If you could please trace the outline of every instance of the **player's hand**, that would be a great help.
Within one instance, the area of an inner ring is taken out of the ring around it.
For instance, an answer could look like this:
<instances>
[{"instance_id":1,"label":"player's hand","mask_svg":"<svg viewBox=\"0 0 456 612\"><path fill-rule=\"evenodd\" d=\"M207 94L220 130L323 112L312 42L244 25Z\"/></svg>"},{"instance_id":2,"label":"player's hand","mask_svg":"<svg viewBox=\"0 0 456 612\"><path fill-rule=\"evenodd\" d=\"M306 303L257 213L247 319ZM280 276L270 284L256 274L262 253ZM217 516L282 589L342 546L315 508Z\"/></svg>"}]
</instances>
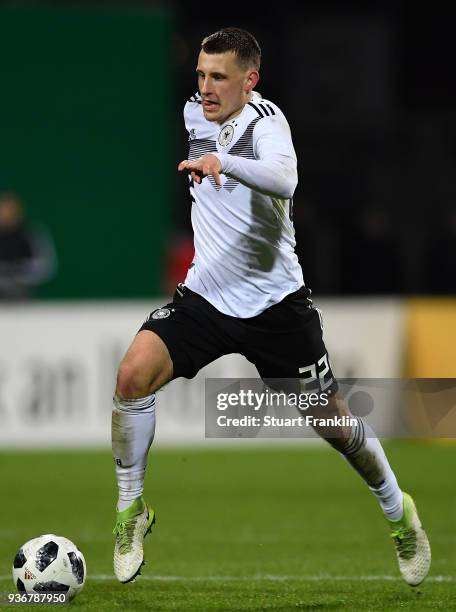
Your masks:
<instances>
[{"instance_id":1,"label":"player's hand","mask_svg":"<svg viewBox=\"0 0 456 612\"><path fill-rule=\"evenodd\" d=\"M221 173L222 167L220 161L215 155L210 154L206 154L195 160L183 160L178 166L178 170L190 172L192 178L196 183L200 184L205 176L213 176L214 179L217 185L221 186L220 171Z\"/></svg>"}]
</instances>

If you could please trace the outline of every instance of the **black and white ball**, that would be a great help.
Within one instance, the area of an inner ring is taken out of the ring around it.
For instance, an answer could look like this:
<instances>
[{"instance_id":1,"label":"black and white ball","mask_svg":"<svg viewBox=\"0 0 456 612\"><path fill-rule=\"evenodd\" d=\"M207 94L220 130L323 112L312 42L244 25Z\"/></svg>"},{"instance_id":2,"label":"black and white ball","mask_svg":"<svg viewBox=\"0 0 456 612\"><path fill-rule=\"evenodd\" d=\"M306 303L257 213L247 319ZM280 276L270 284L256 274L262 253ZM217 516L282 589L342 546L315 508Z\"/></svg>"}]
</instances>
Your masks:
<instances>
[{"instance_id":1,"label":"black and white ball","mask_svg":"<svg viewBox=\"0 0 456 612\"><path fill-rule=\"evenodd\" d=\"M83 588L86 576L86 566L84 557L73 542L65 538L51 534L46 534L33 539L25 543L16 554L13 564L13 579L18 592L35 593L67 593L69 600L76 596Z\"/></svg>"}]
</instances>

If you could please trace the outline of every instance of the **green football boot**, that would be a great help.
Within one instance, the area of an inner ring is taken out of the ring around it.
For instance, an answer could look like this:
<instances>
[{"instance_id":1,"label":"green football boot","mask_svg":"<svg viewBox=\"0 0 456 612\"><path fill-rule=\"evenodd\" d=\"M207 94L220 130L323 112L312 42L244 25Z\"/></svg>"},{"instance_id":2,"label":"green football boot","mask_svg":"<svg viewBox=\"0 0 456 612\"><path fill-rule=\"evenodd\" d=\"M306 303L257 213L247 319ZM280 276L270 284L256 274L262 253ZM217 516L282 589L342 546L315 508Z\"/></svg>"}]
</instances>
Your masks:
<instances>
[{"instance_id":1,"label":"green football boot","mask_svg":"<svg viewBox=\"0 0 456 612\"><path fill-rule=\"evenodd\" d=\"M116 523L113 531L115 538L114 561L113 561L115 577L122 583L127 583L131 581L140 574L141 567L144 563L143 541L147 534L150 533L152 526L155 522L155 514L153 510L147 506L142 497L138 497L126 510L117 513Z\"/></svg>"},{"instance_id":2,"label":"green football boot","mask_svg":"<svg viewBox=\"0 0 456 612\"><path fill-rule=\"evenodd\" d=\"M429 571L431 560L431 551L428 539L419 519L417 511L412 497L406 493L403 493L403 515L401 519L397 520L388 520L391 530L391 536L394 540L399 567L402 576L407 583L412 586L416 586L423 582Z\"/></svg>"}]
</instances>

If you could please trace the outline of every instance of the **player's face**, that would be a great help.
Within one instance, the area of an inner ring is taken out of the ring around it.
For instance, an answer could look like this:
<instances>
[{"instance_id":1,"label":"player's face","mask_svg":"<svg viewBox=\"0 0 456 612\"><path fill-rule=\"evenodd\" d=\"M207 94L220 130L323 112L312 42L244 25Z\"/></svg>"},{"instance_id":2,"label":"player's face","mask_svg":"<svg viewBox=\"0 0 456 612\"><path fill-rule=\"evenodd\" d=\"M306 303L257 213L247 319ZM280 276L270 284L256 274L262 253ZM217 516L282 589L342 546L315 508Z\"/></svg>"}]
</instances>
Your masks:
<instances>
[{"instance_id":1,"label":"player's face","mask_svg":"<svg viewBox=\"0 0 456 612\"><path fill-rule=\"evenodd\" d=\"M218 54L208 54L201 50L199 57L197 68L199 90L202 98L202 106L204 115L207 120L217 122L221 124L235 116L239 113L250 98L250 93L258 81L259 75L257 71L250 69L245 70L238 64L234 52L229 52Z\"/></svg>"}]
</instances>

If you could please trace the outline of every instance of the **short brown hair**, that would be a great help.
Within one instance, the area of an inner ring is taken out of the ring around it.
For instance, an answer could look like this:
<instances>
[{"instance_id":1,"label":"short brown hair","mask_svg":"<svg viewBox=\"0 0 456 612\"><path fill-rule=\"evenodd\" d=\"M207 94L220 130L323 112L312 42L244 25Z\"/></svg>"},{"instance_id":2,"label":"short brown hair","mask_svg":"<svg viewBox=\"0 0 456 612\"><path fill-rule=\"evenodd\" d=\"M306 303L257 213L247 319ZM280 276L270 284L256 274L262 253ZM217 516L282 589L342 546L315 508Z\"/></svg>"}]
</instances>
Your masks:
<instances>
[{"instance_id":1,"label":"short brown hair","mask_svg":"<svg viewBox=\"0 0 456 612\"><path fill-rule=\"evenodd\" d=\"M252 34L240 28L228 27L220 30L203 39L201 46L204 52L210 54L219 54L231 51L235 53L236 58L240 66L245 69L252 67L259 71L261 60L261 49L258 43Z\"/></svg>"}]
</instances>

